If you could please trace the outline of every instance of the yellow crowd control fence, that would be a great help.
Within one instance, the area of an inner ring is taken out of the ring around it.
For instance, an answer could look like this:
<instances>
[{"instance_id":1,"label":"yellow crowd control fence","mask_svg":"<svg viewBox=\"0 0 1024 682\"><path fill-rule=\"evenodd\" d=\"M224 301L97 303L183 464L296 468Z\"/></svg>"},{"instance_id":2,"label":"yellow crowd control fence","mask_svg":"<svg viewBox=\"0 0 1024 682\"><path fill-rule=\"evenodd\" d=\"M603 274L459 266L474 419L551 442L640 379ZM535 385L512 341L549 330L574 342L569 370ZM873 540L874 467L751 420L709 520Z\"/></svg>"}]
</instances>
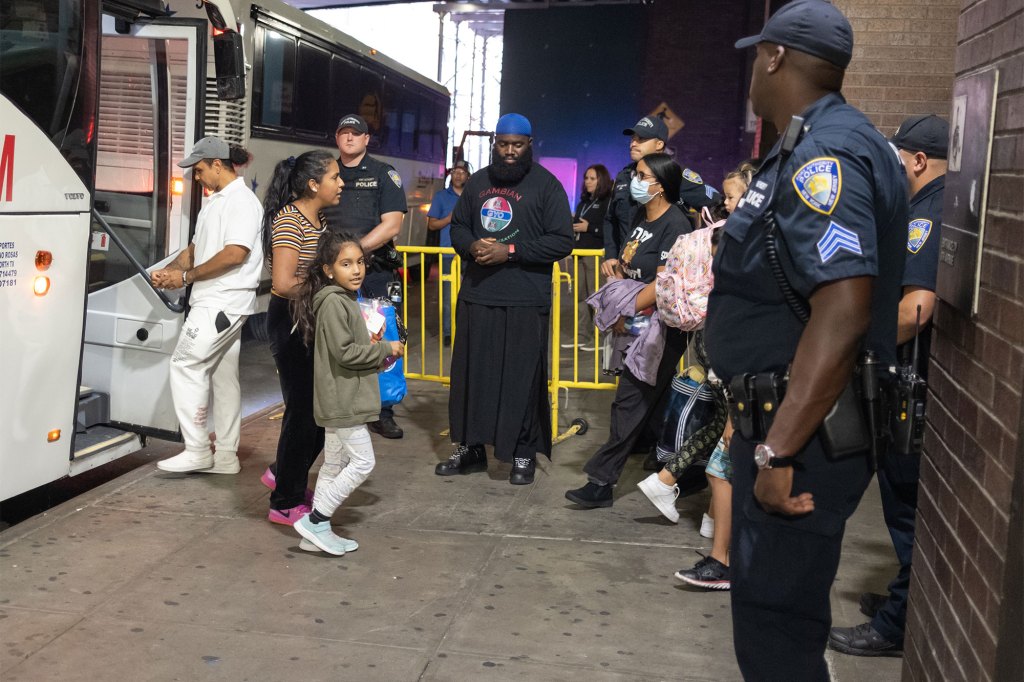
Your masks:
<instances>
[{"instance_id":1,"label":"yellow crowd control fence","mask_svg":"<svg viewBox=\"0 0 1024 682\"><path fill-rule=\"evenodd\" d=\"M604 376L601 370L600 334L594 325L585 298L600 285L600 265L604 252L599 249L578 249L562 262L554 264L552 277L551 346L548 387L550 398L552 427L556 434L555 443L587 429L587 423L581 418L573 419L565 431L559 432L559 397L563 390L568 400L568 390L614 390L617 384L615 377ZM420 247L398 246L403 259L402 278L403 297L401 314L409 333L404 375L410 379L450 384L451 352L444 340L456 333L455 309L461 277L461 260L451 247Z\"/></svg>"}]
</instances>

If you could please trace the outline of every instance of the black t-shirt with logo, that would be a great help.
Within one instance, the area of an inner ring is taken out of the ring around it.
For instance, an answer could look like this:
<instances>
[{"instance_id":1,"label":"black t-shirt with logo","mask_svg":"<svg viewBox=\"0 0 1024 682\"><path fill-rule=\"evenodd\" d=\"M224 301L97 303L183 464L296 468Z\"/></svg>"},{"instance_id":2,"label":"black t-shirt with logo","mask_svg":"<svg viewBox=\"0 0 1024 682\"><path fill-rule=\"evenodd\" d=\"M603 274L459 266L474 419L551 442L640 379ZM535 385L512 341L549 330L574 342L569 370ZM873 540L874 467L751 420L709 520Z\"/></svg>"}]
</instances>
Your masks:
<instances>
[{"instance_id":1,"label":"black t-shirt with logo","mask_svg":"<svg viewBox=\"0 0 1024 682\"><path fill-rule=\"evenodd\" d=\"M641 219L627 238L619 259L624 275L628 278L649 283L655 279L657 268L665 264L670 250L679 236L693 230L691 223L677 206L671 205L663 215L651 222Z\"/></svg>"},{"instance_id":2,"label":"black t-shirt with logo","mask_svg":"<svg viewBox=\"0 0 1024 682\"><path fill-rule=\"evenodd\" d=\"M498 306L550 306L552 264L570 254L574 245L572 219L567 196L561 184L550 172L535 163L523 179L515 185L500 185L493 183L486 168L471 175L452 213L450 234L453 247L462 259L463 282L459 294L459 299L473 303ZM477 264L469 252L472 242L490 237L501 243L515 245L516 260L487 266Z\"/></svg>"}]
</instances>

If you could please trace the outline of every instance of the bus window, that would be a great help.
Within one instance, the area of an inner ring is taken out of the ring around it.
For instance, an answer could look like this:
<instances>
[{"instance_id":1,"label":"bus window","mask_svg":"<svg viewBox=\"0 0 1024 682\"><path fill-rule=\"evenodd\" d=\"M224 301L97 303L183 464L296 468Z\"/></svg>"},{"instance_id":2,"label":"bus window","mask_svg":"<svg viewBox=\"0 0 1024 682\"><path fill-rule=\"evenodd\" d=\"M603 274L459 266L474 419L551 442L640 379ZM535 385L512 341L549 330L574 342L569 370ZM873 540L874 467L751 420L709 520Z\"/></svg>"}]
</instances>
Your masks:
<instances>
[{"instance_id":1,"label":"bus window","mask_svg":"<svg viewBox=\"0 0 1024 682\"><path fill-rule=\"evenodd\" d=\"M260 71L255 78L258 109L256 113L256 124L261 125L289 128L293 125L293 83L295 63L295 41L292 37L284 35L265 27L260 27L264 37L262 44L262 59L260 59Z\"/></svg>"},{"instance_id":2,"label":"bus window","mask_svg":"<svg viewBox=\"0 0 1024 682\"><path fill-rule=\"evenodd\" d=\"M105 35L102 40L100 111L97 135L96 207L138 260L147 266L153 265L182 246L169 234L178 227L186 186L183 170L174 165L185 156L185 131L188 41ZM97 291L134 275L135 271L123 253L115 249L92 251L90 261L90 291Z\"/></svg>"},{"instance_id":3,"label":"bus window","mask_svg":"<svg viewBox=\"0 0 1024 682\"><path fill-rule=\"evenodd\" d=\"M367 122L371 138L369 147L374 150L379 150L383 148L385 134L384 117L383 80L381 75L366 67L361 67L359 81L356 92L360 93L357 111Z\"/></svg>"},{"instance_id":4,"label":"bus window","mask_svg":"<svg viewBox=\"0 0 1024 682\"><path fill-rule=\"evenodd\" d=\"M324 134L340 119L336 117L333 122L329 121L331 108L322 105L325 87L329 82L331 67L331 55L327 52L312 46L304 42L300 42L298 48L298 65L295 78L295 100L301 104L294 111L295 128ZM337 91L333 89L328 91L330 97Z\"/></svg>"},{"instance_id":5,"label":"bus window","mask_svg":"<svg viewBox=\"0 0 1024 682\"><path fill-rule=\"evenodd\" d=\"M330 119L326 129L333 139L334 127L344 116L359 111L362 100L360 67L351 61L334 54L331 64L330 87L329 91L330 103Z\"/></svg>"}]
</instances>

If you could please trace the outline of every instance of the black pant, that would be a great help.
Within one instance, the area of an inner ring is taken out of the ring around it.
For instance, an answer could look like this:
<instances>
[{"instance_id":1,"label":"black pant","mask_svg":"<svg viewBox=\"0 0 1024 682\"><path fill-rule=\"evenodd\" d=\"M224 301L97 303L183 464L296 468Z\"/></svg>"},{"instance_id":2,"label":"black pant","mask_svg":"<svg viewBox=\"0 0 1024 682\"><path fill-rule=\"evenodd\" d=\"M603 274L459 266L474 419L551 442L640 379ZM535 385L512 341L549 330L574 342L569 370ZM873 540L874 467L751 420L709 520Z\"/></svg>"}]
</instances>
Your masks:
<instances>
[{"instance_id":1,"label":"black pant","mask_svg":"<svg viewBox=\"0 0 1024 682\"><path fill-rule=\"evenodd\" d=\"M729 445L733 466L732 544L730 550L731 596L735 653L744 680L822 682L830 680L823 654L831 625L830 590L837 571L846 521L856 508L871 476L868 458L864 455L833 460L826 457L817 436L799 453L793 481L793 496L806 491L814 495L815 511L798 517L786 517L765 513L752 495L757 469L753 461L754 444L737 433Z\"/></svg>"},{"instance_id":2,"label":"black pant","mask_svg":"<svg viewBox=\"0 0 1024 682\"><path fill-rule=\"evenodd\" d=\"M587 462L584 466L584 471L593 482L603 485L614 484L619 478L637 439L651 420L657 420L664 412L664 397L676 373L679 361L686 347L687 335L675 329L667 329L665 336L665 348L657 373L656 385L652 386L638 379L626 368L619 378L619 382L611 408L609 438Z\"/></svg>"},{"instance_id":3,"label":"black pant","mask_svg":"<svg viewBox=\"0 0 1024 682\"><path fill-rule=\"evenodd\" d=\"M366 273L361 290L363 296L369 298L388 298L388 294L387 287L389 283L396 280L395 273L391 271L380 269L374 265ZM393 418L394 413L392 406L382 406L379 416L380 419L389 418Z\"/></svg>"},{"instance_id":4,"label":"black pant","mask_svg":"<svg viewBox=\"0 0 1024 682\"><path fill-rule=\"evenodd\" d=\"M289 300L271 295L267 316L270 345L279 376L285 406L274 469L276 478L276 489L271 493L270 506L278 510L290 509L303 503L310 468L324 446L324 429L316 425L313 413L314 390L313 385L313 351L304 344L299 333L291 331L294 325L289 308Z\"/></svg>"},{"instance_id":5,"label":"black pant","mask_svg":"<svg viewBox=\"0 0 1024 682\"><path fill-rule=\"evenodd\" d=\"M915 535L915 519L917 503L920 455L899 455L890 453L881 459L878 477L884 516L900 566L899 572L889 585L889 598L872 620L872 627L888 641L897 644L902 643L905 627L912 555Z\"/></svg>"}]
</instances>

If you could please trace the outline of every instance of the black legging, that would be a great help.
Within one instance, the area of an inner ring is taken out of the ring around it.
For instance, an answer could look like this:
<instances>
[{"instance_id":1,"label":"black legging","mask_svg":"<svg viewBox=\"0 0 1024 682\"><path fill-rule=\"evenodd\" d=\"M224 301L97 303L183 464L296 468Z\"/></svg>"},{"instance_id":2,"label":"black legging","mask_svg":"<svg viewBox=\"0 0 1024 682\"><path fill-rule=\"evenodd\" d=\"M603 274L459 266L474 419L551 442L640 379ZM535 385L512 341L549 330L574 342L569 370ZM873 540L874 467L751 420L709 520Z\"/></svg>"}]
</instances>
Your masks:
<instances>
[{"instance_id":1,"label":"black legging","mask_svg":"<svg viewBox=\"0 0 1024 682\"><path fill-rule=\"evenodd\" d=\"M289 300L271 294L267 317L270 345L278 373L285 406L274 469L277 486L270 499L271 508L281 510L290 509L303 503L310 468L324 446L324 429L316 425L313 413L314 388L313 381L314 364L312 348L306 347L297 331L293 333L294 324L289 308Z\"/></svg>"}]
</instances>

